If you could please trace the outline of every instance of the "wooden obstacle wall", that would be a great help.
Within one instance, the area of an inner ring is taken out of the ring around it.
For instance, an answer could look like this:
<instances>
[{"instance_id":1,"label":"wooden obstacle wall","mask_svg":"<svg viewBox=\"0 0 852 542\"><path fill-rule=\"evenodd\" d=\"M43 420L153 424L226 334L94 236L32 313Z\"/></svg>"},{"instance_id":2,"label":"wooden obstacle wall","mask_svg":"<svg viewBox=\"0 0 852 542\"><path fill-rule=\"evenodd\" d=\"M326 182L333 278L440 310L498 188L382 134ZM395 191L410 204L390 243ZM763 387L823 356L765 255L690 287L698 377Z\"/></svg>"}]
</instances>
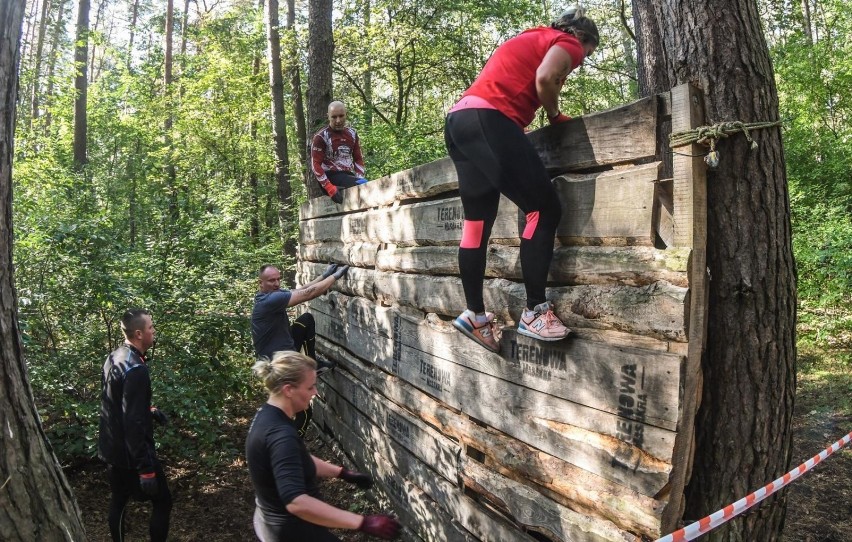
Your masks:
<instances>
[{"instance_id":1,"label":"wooden obstacle wall","mask_svg":"<svg viewBox=\"0 0 852 542\"><path fill-rule=\"evenodd\" d=\"M518 245L525 218L511 202L502 199L489 246L485 286L485 304L504 324L500 353L492 354L454 330L450 321L466 307L456 261L463 215L453 163L446 158L346 190L342 206L320 197L301 207L299 279L302 284L319 275L329 260L353 266L332 292L307 304L317 320L317 352L340 363L337 369L321 377L315 407L315 425L335 439L359 469L371 472L405 526L408 540L439 541L629 541L656 538L678 527L693 454L693 425L701 387L700 358L704 340L706 297L704 168L698 150L686 146L673 155L662 142L671 130L684 130L702 124L695 88L685 86L608 111L579 118L529 134L553 177L564 209L547 290L559 317L575 332L566 340L548 344L517 335L514 328L524 304Z\"/></svg>"}]
</instances>

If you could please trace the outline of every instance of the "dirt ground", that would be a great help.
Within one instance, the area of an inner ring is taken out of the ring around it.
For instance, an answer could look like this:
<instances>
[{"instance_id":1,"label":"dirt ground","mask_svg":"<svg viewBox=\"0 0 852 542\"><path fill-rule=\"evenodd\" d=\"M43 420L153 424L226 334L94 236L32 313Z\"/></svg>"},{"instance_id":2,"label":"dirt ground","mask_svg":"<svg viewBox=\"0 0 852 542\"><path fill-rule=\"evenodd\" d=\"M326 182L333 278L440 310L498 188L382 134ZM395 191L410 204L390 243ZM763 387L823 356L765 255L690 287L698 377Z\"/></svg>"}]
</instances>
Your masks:
<instances>
[{"instance_id":1,"label":"dirt ground","mask_svg":"<svg viewBox=\"0 0 852 542\"><path fill-rule=\"evenodd\" d=\"M169 539L177 541L224 542L255 540L252 527L253 495L245 463L242 459L221 467L217 473L200 474L192 465L172 464L167 456L164 460L174 502ZM852 450L847 446L798 480L789 489L789 503L784 542L838 542L850 540L847 523L852 515ZM90 541L109 541L106 518L109 493L103 466L95 461L66 468L65 472L74 490ZM844 417L828 412L809 411L810 403L806 395L799 400L794 425L794 447L792 468L819 452L852 430L852 417ZM364 493L341 481L335 480L324 483L323 496L329 503L361 513L373 513L382 511ZM131 503L127 512L128 541L147 541L147 520L149 511L144 503ZM340 464L341 458L312 430L307 437L314 455ZM248 415L232 428L230 437L236 442L243 443L250 419ZM352 531L337 531L337 535L346 542L377 540Z\"/></svg>"}]
</instances>

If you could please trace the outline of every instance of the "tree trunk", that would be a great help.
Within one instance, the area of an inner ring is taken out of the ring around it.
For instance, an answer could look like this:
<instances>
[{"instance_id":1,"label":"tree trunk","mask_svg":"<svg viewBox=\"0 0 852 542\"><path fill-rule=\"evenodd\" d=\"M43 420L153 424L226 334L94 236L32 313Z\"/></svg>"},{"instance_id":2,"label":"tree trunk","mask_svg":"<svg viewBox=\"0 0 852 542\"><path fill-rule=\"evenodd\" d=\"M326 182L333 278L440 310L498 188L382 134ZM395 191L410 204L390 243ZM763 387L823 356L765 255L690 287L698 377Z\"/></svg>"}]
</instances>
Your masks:
<instances>
[{"instance_id":1,"label":"tree trunk","mask_svg":"<svg viewBox=\"0 0 852 542\"><path fill-rule=\"evenodd\" d=\"M128 67L132 67L133 46L135 37L139 5L139 0L134 0L131 15L131 21L129 27L129 37L127 53L128 61Z\"/></svg>"},{"instance_id":2,"label":"tree trunk","mask_svg":"<svg viewBox=\"0 0 852 542\"><path fill-rule=\"evenodd\" d=\"M259 212L260 214L258 195L258 174L257 167L258 161L253 150L249 176L251 217L250 224L250 237L256 245L259 241ZM252 79L255 81L259 80L260 70L261 54L258 50L254 55L252 67ZM249 124L251 142L256 143L258 140L257 119L252 115ZM263 11L264 7L264 0L259 0L258 5L258 10ZM255 143L253 149L258 147Z\"/></svg>"},{"instance_id":3,"label":"tree trunk","mask_svg":"<svg viewBox=\"0 0 852 542\"><path fill-rule=\"evenodd\" d=\"M19 49L25 1L21 0L4 0L0 5L0 382L0 427L2 431L2 451L0 460L0 539L10 542L40 540L84 541L86 537L79 512L70 487L61 470L40 423L29 382L18 331L16 292L14 286L12 254L13 233L12 218L12 166Z\"/></svg>"},{"instance_id":4,"label":"tree trunk","mask_svg":"<svg viewBox=\"0 0 852 542\"><path fill-rule=\"evenodd\" d=\"M296 218L290 183L289 162L283 94L283 77L281 68L278 0L267 0L267 30L270 78L271 103L275 157L275 175L278 197L278 216L283 245L283 255L285 259L295 258L296 249L295 236L291 230L294 226ZM285 266L283 274L291 285L295 274L295 266Z\"/></svg>"},{"instance_id":5,"label":"tree trunk","mask_svg":"<svg viewBox=\"0 0 852 542\"><path fill-rule=\"evenodd\" d=\"M30 65L33 52L33 43L35 34L36 22L38 14L38 2L34 0L31 3L31 8L30 12L26 14L25 21L25 25L26 31L23 40L22 48L26 55L26 59L21 62L25 65Z\"/></svg>"},{"instance_id":6,"label":"tree trunk","mask_svg":"<svg viewBox=\"0 0 852 542\"><path fill-rule=\"evenodd\" d=\"M64 26L63 21L66 0L59 0L59 9L53 31L51 50L48 56L47 87L45 94L47 103L47 110L44 124L46 132L49 127L52 119L51 109L53 92L53 79L55 71L56 61L58 56L59 44Z\"/></svg>"},{"instance_id":7,"label":"tree trunk","mask_svg":"<svg viewBox=\"0 0 852 542\"><path fill-rule=\"evenodd\" d=\"M189 0L184 0L184 4L181 22L181 45L179 55L180 68L179 81L179 100L182 105L185 91L183 77L186 71L186 52L188 41L188 34L187 30L188 24L188 16Z\"/></svg>"},{"instance_id":8,"label":"tree trunk","mask_svg":"<svg viewBox=\"0 0 852 542\"><path fill-rule=\"evenodd\" d=\"M87 71L89 20L90 0L79 0L75 45L75 86L74 129L74 140L73 145L74 163L77 170L81 170L87 162L87 92L88 88Z\"/></svg>"},{"instance_id":9,"label":"tree trunk","mask_svg":"<svg viewBox=\"0 0 852 542\"><path fill-rule=\"evenodd\" d=\"M332 28L332 0L309 0L309 44L308 48L309 70L308 105L308 131L309 137L323 126L327 121L327 111L328 105L332 100L332 62L334 47ZM324 195L322 188L315 182L308 182L308 191L309 197L316 197Z\"/></svg>"},{"instance_id":10,"label":"tree trunk","mask_svg":"<svg viewBox=\"0 0 852 542\"><path fill-rule=\"evenodd\" d=\"M140 140L137 135L135 142L134 151L128 158L127 165L127 176L130 180L130 189L128 205L129 243L131 248L136 248L138 226L137 222L139 214L138 205L136 161L140 155Z\"/></svg>"},{"instance_id":11,"label":"tree trunk","mask_svg":"<svg viewBox=\"0 0 852 542\"><path fill-rule=\"evenodd\" d=\"M99 29L102 16L108 0L101 0L96 11L96 15L94 23L90 30L93 32L97 33ZM89 62L90 75L89 76L89 81L94 83L95 77L95 60L97 48L97 44L93 44L91 50L91 56Z\"/></svg>"},{"instance_id":12,"label":"tree trunk","mask_svg":"<svg viewBox=\"0 0 852 542\"><path fill-rule=\"evenodd\" d=\"M170 217L174 224L179 219L178 190L176 184L176 169L174 163L172 139L172 129L173 123L172 108L173 56L174 0L167 0L167 8L165 24L164 84L164 92L167 105L167 115L164 124L164 144L166 148L166 164L165 169L168 192Z\"/></svg>"},{"instance_id":13,"label":"tree trunk","mask_svg":"<svg viewBox=\"0 0 852 542\"><path fill-rule=\"evenodd\" d=\"M617 4L615 7L619 12L622 23L620 30L622 46L624 51L625 66L627 70L628 80L628 100L634 100L638 98L638 83L636 79L637 66L636 63L636 56L634 48L635 37L628 24L626 11L625 0L617 0Z\"/></svg>"},{"instance_id":14,"label":"tree trunk","mask_svg":"<svg viewBox=\"0 0 852 542\"><path fill-rule=\"evenodd\" d=\"M786 472L790 461L791 426L795 388L795 361L796 279L792 249L789 202L780 129L776 127L752 133L759 146L753 151L742 133L722 140L718 144L721 160L718 169L708 170L707 189L708 210L707 257L710 277L707 349L702 362L703 393L696 423L696 448L692 477L686 490L686 518L698 519L738 499ZM751 0L722 0L710 3L675 0L663 3L645 1L633 3L638 47L640 93L647 96L690 81L703 88L707 123L727 121L757 122L778 120L778 99L768 49L763 35L756 3ZM782 493L772 502L761 505L754 513L731 522L707 535L708 540L779 540L786 512L786 493Z\"/></svg>"},{"instance_id":15,"label":"tree trunk","mask_svg":"<svg viewBox=\"0 0 852 542\"><path fill-rule=\"evenodd\" d=\"M803 29L806 37L809 44L813 45L814 41L812 30L811 16L810 9L810 0L801 0L801 6L803 21Z\"/></svg>"},{"instance_id":16,"label":"tree trunk","mask_svg":"<svg viewBox=\"0 0 852 542\"><path fill-rule=\"evenodd\" d=\"M368 54L366 69L364 75L364 99L365 103L364 114L364 125L367 129L372 126L373 118L373 113L372 76L372 57ZM363 12L364 24L364 33L369 34L371 23L371 0L364 0Z\"/></svg>"},{"instance_id":17,"label":"tree trunk","mask_svg":"<svg viewBox=\"0 0 852 542\"><path fill-rule=\"evenodd\" d=\"M289 34L288 39L289 48L288 55L291 60L289 64L290 77L293 99L293 105L296 128L297 142L305 184L309 189L310 171L307 132L304 105L302 95L297 35L295 25L295 0L287 0L288 11L286 28Z\"/></svg>"},{"instance_id":18,"label":"tree trunk","mask_svg":"<svg viewBox=\"0 0 852 542\"><path fill-rule=\"evenodd\" d=\"M104 65L107 58L106 49L105 47L104 50L99 58L98 62L97 69L93 71L92 82L98 80L103 70ZM108 44L112 43L112 33L115 28L116 18L109 18L108 23L108 27L105 38L105 43ZM94 63L94 54L92 57Z\"/></svg>"},{"instance_id":19,"label":"tree trunk","mask_svg":"<svg viewBox=\"0 0 852 542\"><path fill-rule=\"evenodd\" d=\"M49 18L48 16L50 9L50 0L43 0L42 5L42 13L40 21L34 60L31 99L31 113L29 122L30 129L32 129L33 121L39 117L39 82L43 53L44 40L46 32L46 26Z\"/></svg>"}]
</instances>

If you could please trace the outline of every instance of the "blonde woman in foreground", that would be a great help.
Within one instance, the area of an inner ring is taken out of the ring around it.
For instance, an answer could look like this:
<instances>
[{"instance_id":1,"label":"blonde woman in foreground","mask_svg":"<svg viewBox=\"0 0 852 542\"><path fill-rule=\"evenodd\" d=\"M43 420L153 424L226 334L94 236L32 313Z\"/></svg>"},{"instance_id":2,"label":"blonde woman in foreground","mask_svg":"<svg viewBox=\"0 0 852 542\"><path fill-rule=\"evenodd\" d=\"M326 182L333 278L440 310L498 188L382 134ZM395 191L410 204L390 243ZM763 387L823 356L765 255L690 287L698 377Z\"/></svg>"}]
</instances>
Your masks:
<instances>
[{"instance_id":1,"label":"blonde woman in foreground","mask_svg":"<svg viewBox=\"0 0 852 542\"><path fill-rule=\"evenodd\" d=\"M269 399L258 410L252 422L246 441L246 455L256 499L254 518L254 530L261 542L305 541L326 542L341 541L328 528L336 528L358 530L381 539L395 539L401 527L394 517L386 515L373 515L365 516L337 508L322 501L319 496L319 478L340 478L363 489L371 488L373 481L369 475L334 465L311 455L298 432L294 419L297 414L306 410L316 393L316 361L299 352L281 351L274 354L271 360L261 359L253 367L254 373L261 379L269 393Z\"/></svg>"}]
</instances>

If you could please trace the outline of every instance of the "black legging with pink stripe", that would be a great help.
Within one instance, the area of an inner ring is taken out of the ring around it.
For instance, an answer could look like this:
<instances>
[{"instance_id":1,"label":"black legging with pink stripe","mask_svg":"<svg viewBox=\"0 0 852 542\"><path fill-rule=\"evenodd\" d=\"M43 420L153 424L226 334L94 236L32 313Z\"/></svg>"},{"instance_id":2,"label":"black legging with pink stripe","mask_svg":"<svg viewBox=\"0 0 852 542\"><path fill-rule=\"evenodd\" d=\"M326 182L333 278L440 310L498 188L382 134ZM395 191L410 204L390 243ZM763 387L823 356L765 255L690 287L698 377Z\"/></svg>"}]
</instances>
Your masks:
<instances>
[{"instance_id":1,"label":"black legging with pink stripe","mask_svg":"<svg viewBox=\"0 0 852 542\"><path fill-rule=\"evenodd\" d=\"M555 232L561 218L561 206L558 196L539 156L522 129L506 116L494 109L461 109L448 114L445 124L445 139L447 148L457 170L460 194L465 216L462 240L459 250L459 267L468 309L478 312L485 311L482 292L486 261L487 244L497 212L501 193L517 205L527 218L520 244L520 256L527 298L527 308L531 309L545 301L545 288L553 253Z\"/></svg>"}]
</instances>

